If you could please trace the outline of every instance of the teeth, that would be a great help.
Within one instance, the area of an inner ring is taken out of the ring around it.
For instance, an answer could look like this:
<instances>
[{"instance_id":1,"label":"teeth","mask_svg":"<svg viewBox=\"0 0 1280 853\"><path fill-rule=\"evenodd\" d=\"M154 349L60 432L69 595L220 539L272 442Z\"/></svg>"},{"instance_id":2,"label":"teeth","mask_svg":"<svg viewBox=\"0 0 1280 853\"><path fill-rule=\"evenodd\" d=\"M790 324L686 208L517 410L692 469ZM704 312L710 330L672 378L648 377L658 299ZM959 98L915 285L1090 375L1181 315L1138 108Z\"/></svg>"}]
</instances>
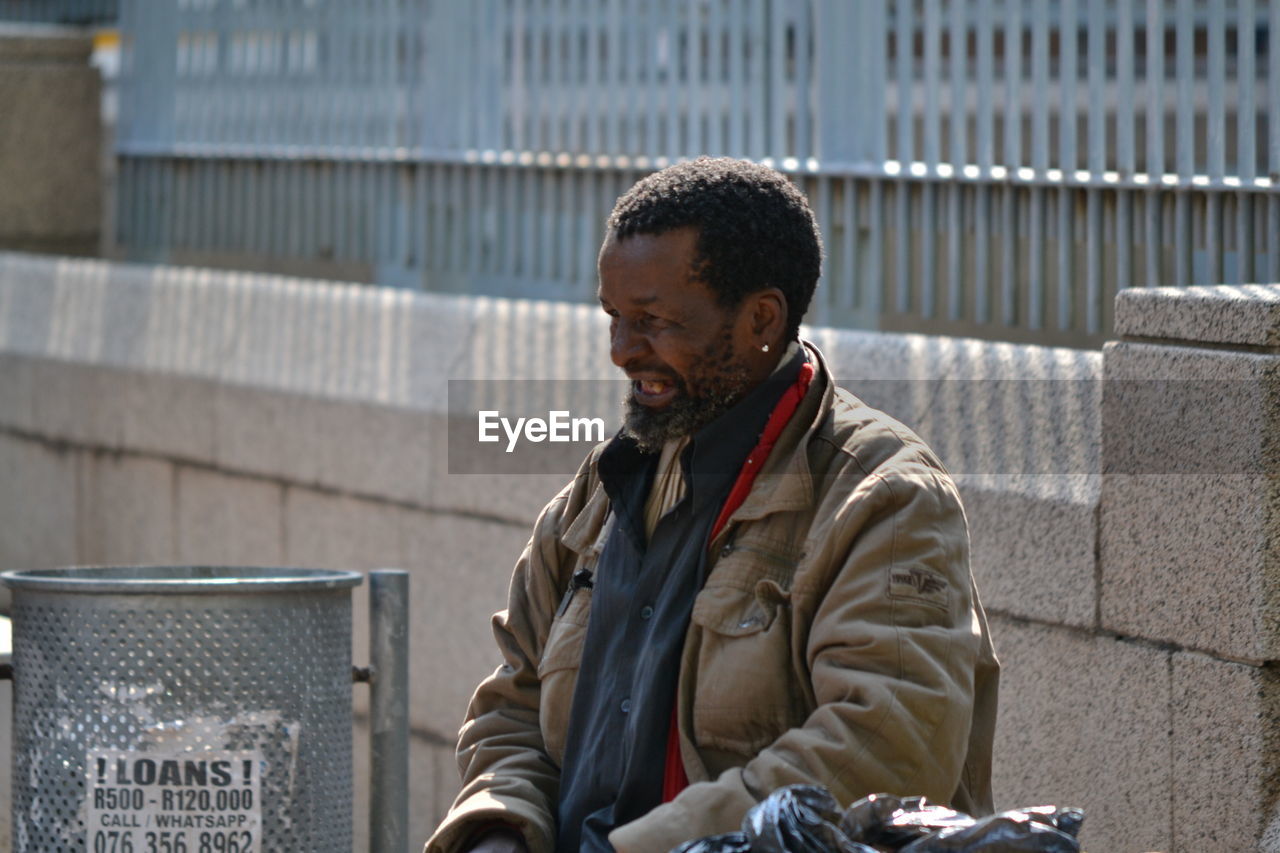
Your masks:
<instances>
[{"instance_id":1,"label":"teeth","mask_svg":"<svg viewBox=\"0 0 1280 853\"><path fill-rule=\"evenodd\" d=\"M660 381L641 381L640 386L643 393L650 394L658 394L665 390L667 383Z\"/></svg>"}]
</instances>

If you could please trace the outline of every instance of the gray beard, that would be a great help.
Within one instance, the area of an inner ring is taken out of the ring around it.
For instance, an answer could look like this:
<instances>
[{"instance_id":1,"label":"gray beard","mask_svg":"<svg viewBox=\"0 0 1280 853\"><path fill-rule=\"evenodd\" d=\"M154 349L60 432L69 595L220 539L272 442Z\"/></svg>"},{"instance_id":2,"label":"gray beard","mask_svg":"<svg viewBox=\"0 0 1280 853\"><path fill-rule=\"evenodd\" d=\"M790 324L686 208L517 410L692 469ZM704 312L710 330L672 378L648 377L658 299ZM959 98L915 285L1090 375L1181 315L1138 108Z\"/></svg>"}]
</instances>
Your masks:
<instances>
[{"instance_id":1,"label":"gray beard","mask_svg":"<svg viewBox=\"0 0 1280 853\"><path fill-rule=\"evenodd\" d=\"M691 435L717 418L740 400L745 390L745 378L727 382L701 397L689 397L681 384L678 394L667 407L656 410L643 406L629 393L623 402L623 419L622 434L631 438L643 453L657 453L668 440Z\"/></svg>"}]
</instances>

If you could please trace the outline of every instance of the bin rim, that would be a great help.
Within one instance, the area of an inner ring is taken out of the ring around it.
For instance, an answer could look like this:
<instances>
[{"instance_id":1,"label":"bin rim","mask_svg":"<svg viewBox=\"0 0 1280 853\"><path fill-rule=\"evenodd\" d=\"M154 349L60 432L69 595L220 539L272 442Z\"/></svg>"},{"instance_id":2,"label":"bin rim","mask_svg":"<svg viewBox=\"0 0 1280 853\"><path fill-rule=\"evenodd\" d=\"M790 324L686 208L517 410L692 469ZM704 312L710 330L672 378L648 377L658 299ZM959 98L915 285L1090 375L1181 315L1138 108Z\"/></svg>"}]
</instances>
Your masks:
<instances>
[{"instance_id":1,"label":"bin rim","mask_svg":"<svg viewBox=\"0 0 1280 853\"><path fill-rule=\"evenodd\" d=\"M13 590L27 592L70 592L88 594L224 594L288 591L294 592L352 588L362 583L363 575L356 571L287 567L176 565L158 565L106 566L81 566L44 569L6 571L0 574L0 583Z\"/></svg>"}]
</instances>

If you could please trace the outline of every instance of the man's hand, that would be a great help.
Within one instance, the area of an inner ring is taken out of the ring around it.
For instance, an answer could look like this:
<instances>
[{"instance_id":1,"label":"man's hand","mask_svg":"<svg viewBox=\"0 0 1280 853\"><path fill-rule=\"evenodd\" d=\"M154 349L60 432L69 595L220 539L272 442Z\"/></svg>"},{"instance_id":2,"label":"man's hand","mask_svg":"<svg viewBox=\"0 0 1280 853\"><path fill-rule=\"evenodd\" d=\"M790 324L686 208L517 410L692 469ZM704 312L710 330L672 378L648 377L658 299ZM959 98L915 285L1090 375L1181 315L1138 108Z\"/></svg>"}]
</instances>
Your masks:
<instances>
[{"instance_id":1,"label":"man's hand","mask_svg":"<svg viewBox=\"0 0 1280 853\"><path fill-rule=\"evenodd\" d=\"M528 853L529 849L521 835L516 831L508 827L496 827L483 833L468 849L469 853Z\"/></svg>"}]
</instances>

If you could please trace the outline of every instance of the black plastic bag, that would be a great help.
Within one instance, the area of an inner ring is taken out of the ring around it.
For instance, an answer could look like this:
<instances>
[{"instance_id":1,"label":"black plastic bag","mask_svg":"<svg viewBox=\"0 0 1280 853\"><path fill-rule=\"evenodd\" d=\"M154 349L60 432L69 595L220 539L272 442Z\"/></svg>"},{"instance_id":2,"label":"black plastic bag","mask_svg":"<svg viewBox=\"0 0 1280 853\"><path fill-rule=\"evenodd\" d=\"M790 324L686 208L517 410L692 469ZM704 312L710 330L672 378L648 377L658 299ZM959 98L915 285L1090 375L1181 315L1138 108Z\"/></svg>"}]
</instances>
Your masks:
<instances>
[{"instance_id":1,"label":"black plastic bag","mask_svg":"<svg viewBox=\"0 0 1280 853\"><path fill-rule=\"evenodd\" d=\"M945 807L931 804L921 797L900 798L879 793L855 802L845 813L840 827L852 841L873 845L879 850L903 853L981 853L986 850L1007 853L1079 853L1080 847L1075 838L1084 819L1080 809L1043 806L1014 810L978 819Z\"/></svg>"},{"instance_id":2,"label":"black plastic bag","mask_svg":"<svg viewBox=\"0 0 1280 853\"><path fill-rule=\"evenodd\" d=\"M689 841L672 850L671 853L750 853L751 847L743 833L739 832L709 836Z\"/></svg>"},{"instance_id":3,"label":"black plastic bag","mask_svg":"<svg viewBox=\"0 0 1280 853\"><path fill-rule=\"evenodd\" d=\"M674 849L671 853L891 853L1081 853L1076 837L1084 819L1080 809L1045 806L1017 809L978 819L952 809L927 802L923 797L907 797L879 794L859 800L842 813L837 802L823 787L796 785L779 790L753 808L744 819L741 831L692 840Z\"/></svg>"},{"instance_id":4,"label":"black plastic bag","mask_svg":"<svg viewBox=\"0 0 1280 853\"><path fill-rule=\"evenodd\" d=\"M1041 807L1036 809L1013 810L979 819L968 826L942 830L900 848L899 853L980 853L984 851L999 851L1003 853L1080 853L1080 846L1074 835L1059 827L1059 820L1054 818L1058 812L1068 812L1066 825L1078 831L1083 813L1075 809L1056 810L1051 807Z\"/></svg>"},{"instance_id":5,"label":"black plastic bag","mask_svg":"<svg viewBox=\"0 0 1280 853\"><path fill-rule=\"evenodd\" d=\"M898 850L915 841L932 835L943 830L953 830L973 825L974 819L968 815L943 806L934 805L922 797L899 798L892 795L876 794L855 802L845 813L841 821L841 828L851 840L889 850Z\"/></svg>"},{"instance_id":6,"label":"black plastic bag","mask_svg":"<svg viewBox=\"0 0 1280 853\"><path fill-rule=\"evenodd\" d=\"M793 785L778 790L749 811L743 820L742 831L752 853L876 853L865 845L851 841L839 827L841 809L838 803L826 789L817 786Z\"/></svg>"},{"instance_id":7,"label":"black plastic bag","mask_svg":"<svg viewBox=\"0 0 1280 853\"><path fill-rule=\"evenodd\" d=\"M1027 814L1029 819L1045 823L1073 837L1077 837L1084 820L1083 810L1071 807L1058 807L1048 806L1029 807L1016 810Z\"/></svg>"},{"instance_id":8,"label":"black plastic bag","mask_svg":"<svg viewBox=\"0 0 1280 853\"><path fill-rule=\"evenodd\" d=\"M861 842L867 841L892 820L894 814L903 808L902 798L887 794L873 794L854 803L845 812L841 821L841 828L850 839Z\"/></svg>"}]
</instances>

